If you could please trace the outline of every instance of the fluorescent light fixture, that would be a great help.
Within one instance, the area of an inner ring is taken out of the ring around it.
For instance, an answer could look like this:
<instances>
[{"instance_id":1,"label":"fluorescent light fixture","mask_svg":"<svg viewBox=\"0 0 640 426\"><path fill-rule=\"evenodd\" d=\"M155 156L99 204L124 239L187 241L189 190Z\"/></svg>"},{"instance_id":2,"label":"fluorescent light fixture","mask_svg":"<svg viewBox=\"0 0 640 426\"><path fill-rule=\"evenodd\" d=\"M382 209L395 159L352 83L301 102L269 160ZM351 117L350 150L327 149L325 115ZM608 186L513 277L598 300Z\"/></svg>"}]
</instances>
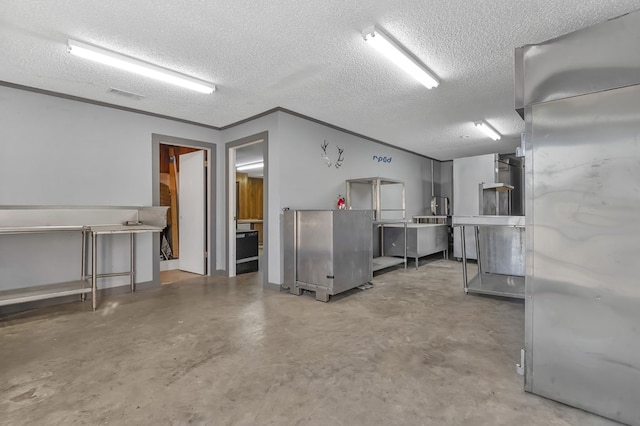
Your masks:
<instances>
[{"instance_id":1,"label":"fluorescent light fixture","mask_svg":"<svg viewBox=\"0 0 640 426\"><path fill-rule=\"evenodd\" d=\"M498 140L501 139L501 135L493 128L487 123L483 121L475 122L475 126L485 133L488 137L494 140Z\"/></svg>"},{"instance_id":2,"label":"fluorescent light fixture","mask_svg":"<svg viewBox=\"0 0 640 426\"><path fill-rule=\"evenodd\" d=\"M193 90L201 93L210 94L216 90L216 85L167 69L127 56L104 49L69 39L68 42L68 52L77 56L144 76Z\"/></svg>"},{"instance_id":3,"label":"fluorescent light fixture","mask_svg":"<svg viewBox=\"0 0 640 426\"><path fill-rule=\"evenodd\" d=\"M375 48L386 56L397 65L429 89L439 86L439 79L403 47L397 43L389 36L376 27L372 26L363 32L363 38Z\"/></svg>"},{"instance_id":4,"label":"fluorescent light fixture","mask_svg":"<svg viewBox=\"0 0 640 426\"><path fill-rule=\"evenodd\" d=\"M250 163L243 164L236 167L236 170L241 171L263 168L264 164L262 160L258 162Z\"/></svg>"}]
</instances>

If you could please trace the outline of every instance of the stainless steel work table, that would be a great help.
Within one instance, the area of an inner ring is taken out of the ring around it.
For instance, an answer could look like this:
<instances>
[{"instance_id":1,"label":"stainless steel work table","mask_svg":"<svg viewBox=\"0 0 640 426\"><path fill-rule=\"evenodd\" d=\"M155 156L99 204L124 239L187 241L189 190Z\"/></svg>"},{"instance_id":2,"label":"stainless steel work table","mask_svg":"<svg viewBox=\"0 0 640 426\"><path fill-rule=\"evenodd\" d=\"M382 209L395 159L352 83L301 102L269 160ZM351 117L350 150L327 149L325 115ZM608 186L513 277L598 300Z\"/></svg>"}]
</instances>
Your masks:
<instances>
[{"instance_id":1,"label":"stainless steel work table","mask_svg":"<svg viewBox=\"0 0 640 426\"><path fill-rule=\"evenodd\" d=\"M374 248L373 252L372 263L374 272L388 268L403 263L406 270L407 262L406 250L401 255L404 259L398 259L397 257L385 255L384 233L385 226L392 223L406 225L406 199L405 186L404 182L399 180L379 177L370 177L366 178L350 179L346 180L346 205L347 209L352 209L352 186L355 184L370 186L371 192L371 210L373 210L373 232L379 232L379 243L380 255L376 256ZM401 203L400 208L382 209L381 201L382 203L381 188L389 185L401 188ZM383 212L393 215L401 215L401 218L387 218L383 219ZM406 232L403 237L405 241L403 245L406 249ZM374 245L376 241L374 237Z\"/></svg>"},{"instance_id":2,"label":"stainless steel work table","mask_svg":"<svg viewBox=\"0 0 640 426\"><path fill-rule=\"evenodd\" d=\"M384 227L384 253L389 256L401 256L415 259L415 268L418 269L418 258L440 252L442 252L445 259L448 258L448 237L446 224L437 224L433 223L429 224L419 223L405 223L401 224L389 224Z\"/></svg>"},{"instance_id":3,"label":"stainless steel work table","mask_svg":"<svg viewBox=\"0 0 640 426\"><path fill-rule=\"evenodd\" d=\"M46 226L18 226L0 227L0 235L46 233L69 232L83 232L82 247L82 268L80 280L9 290L0 291L0 306L5 306L53 298L80 294L84 300L85 294L91 292L91 288L86 286L85 273L85 255L86 251L85 246L85 237L86 227L82 226L68 225Z\"/></svg>"},{"instance_id":4,"label":"stainless steel work table","mask_svg":"<svg viewBox=\"0 0 640 426\"><path fill-rule=\"evenodd\" d=\"M101 225L97 226L88 226L84 227L85 231L91 234L92 240L91 284L92 300L92 308L95 312L97 304L97 278L124 276L129 276L131 291L135 291L135 234L154 232L161 232L162 228L154 226L144 225ZM113 235L116 234L130 234L130 270L125 272L105 273L97 274L97 240L99 235Z\"/></svg>"},{"instance_id":5,"label":"stainless steel work table","mask_svg":"<svg viewBox=\"0 0 640 426\"><path fill-rule=\"evenodd\" d=\"M163 228L146 225L104 225L92 226L70 225L54 226L22 226L0 227L0 234L50 233L57 232L82 232L82 244L81 248L82 264L80 280L9 290L0 291L0 306L4 306L80 294L84 301L86 293L92 293L92 309L96 311L97 303L97 279L105 277L130 276L131 291L135 291L135 240L134 235L140 233L161 232ZM130 270L126 272L107 273L97 274L97 243L98 235L109 235L111 234L130 234ZM91 273L87 276L86 271L87 234L91 234L92 240L92 252ZM89 288L86 284L87 278L91 278L91 285Z\"/></svg>"},{"instance_id":6,"label":"stainless steel work table","mask_svg":"<svg viewBox=\"0 0 640 426\"><path fill-rule=\"evenodd\" d=\"M461 230L461 243L463 267L463 283L465 293L475 293L514 298L524 299L525 295L524 246L524 233L525 221L523 216L497 216L485 215L483 216L454 216L452 222L454 227L459 226ZM467 265L465 231L465 227L473 227L475 235L477 257L478 273L469 282L467 274Z\"/></svg>"}]
</instances>

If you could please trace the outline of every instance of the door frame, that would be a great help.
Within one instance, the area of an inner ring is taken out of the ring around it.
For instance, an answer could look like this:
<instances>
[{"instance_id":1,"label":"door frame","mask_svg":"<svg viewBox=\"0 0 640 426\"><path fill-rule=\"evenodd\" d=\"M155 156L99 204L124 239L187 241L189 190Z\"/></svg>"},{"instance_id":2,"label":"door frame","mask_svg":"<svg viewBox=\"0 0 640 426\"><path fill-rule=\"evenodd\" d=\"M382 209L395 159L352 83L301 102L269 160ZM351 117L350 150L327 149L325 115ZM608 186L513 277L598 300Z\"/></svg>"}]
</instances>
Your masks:
<instances>
[{"instance_id":1,"label":"door frame","mask_svg":"<svg viewBox=\"0 0 640 426\"><path fill-rule=\"evenodd\" d=\"M225 144L225 175L227 178L227 183L225 186L225 215L226 265L227 275L232 276L231 271L232 261L235 266L235 251L230 250L231 245L235 248L235 239L231 240L230 236L235 230L233 212L236 206L230 203L231 196L231 191L235 191L235 164L231 165L231 160L235 160L235 150L244 146L261 141L263 149L263 161L264 165L263 172L263 259L262 264L263 284L263 288L270 288L268 279L269 253L269 195L268 190L269 186L268 135L268 130L232 141Z\"/></svg>"},{"instance_id":2,"label":"door frame","mask_svg":"<svg viewBox=\"0 0 640 426\"><path fill-rule=\"evenodd\" d=\"M216 225L215 217L216 187L217 144L212 142L206 142L165 135L152 133L152 205L159 205L160 197L159 160L160 144L181 146L201 149L207 151L206 183L207 181L206 219L205 224L207 232L207 239L206 248L208 254L206 264L206 276L212 275L212 271L216 271ZM160 256L155 254L160 252L160 238L153 238L153 283L160 283Z\"/></svg>"}]
</instances>

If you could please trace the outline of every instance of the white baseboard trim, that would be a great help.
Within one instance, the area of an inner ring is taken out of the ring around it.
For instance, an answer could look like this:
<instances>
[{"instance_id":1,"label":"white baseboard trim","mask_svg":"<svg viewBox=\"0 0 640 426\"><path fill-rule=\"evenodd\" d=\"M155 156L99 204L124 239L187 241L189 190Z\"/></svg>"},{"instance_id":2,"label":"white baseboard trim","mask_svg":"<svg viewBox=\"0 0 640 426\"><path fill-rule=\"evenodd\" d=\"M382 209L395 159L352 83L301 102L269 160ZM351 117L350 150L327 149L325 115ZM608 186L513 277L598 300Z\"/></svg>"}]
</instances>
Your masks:
<instances>
[{"instance_id":1,"label":"white baseboard trim","mask_svg":"<svg viewBox=\"0 0 640 426\"><path fill-rule=\"evenodd\" d=\"M172 260L168 260L160 261L160 271L174 270L179 269L180 263L179 264L179 259L170 259Z\"/></svg>"}]
</instances>

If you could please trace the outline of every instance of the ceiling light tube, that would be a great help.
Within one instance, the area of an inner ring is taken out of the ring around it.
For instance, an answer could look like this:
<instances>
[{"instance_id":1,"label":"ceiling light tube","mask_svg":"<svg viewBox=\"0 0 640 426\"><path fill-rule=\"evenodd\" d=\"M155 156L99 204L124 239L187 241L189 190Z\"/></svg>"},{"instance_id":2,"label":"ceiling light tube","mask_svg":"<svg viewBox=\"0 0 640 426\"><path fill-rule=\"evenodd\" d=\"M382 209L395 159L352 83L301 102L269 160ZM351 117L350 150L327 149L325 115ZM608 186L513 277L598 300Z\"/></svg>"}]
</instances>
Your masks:
<instances>
[{"instance_id":1,"label":"ceiling light tube","mask_svg":"<svg viewBox=\"0 0 640 426\"><path fill-rule=\"evenodd\" d=\"M237 166L235 170L242 171L263 168L264 164L261 160L260 162L248 163L241 165Z\"/></svg>"},{"instance_id":2,"label":"ceiling light tube","mask_svg":"<svg viewBox=\"0 0 640 426\"><path fill-rule=\"evenodd\" d=\"M485 133L488 137L494 140L498 140L501 139L501 135L493 128L487 123L483 121L475 122L475 126Z\"/></svg>"},{"instance_id":3,"label":"ceiling light tube","mask_svg":"<svg viewBox=\"0 0 640 426\"><path fill-rule=\"evenodd\" d=\"M68 52L74 55L97 62L141 75L202 93L210 94L216 90L215 85L183 74L127 56L80 42L68 39Z\"/></svg>"},{"instance_id":4,"label":"ceiling light tube","mask_svg":"<svg viewBox=\"0 0 640 426\"><path fill-rule=\"evenodd\" d=\"M374 26L367 29L363 32L363 38L375 48L386 56L397 65L429 89L439 86L439 82L438 78L403 47L394 41L391 37L387 35L378 28Z\"/></svg>"}]
</instances>

